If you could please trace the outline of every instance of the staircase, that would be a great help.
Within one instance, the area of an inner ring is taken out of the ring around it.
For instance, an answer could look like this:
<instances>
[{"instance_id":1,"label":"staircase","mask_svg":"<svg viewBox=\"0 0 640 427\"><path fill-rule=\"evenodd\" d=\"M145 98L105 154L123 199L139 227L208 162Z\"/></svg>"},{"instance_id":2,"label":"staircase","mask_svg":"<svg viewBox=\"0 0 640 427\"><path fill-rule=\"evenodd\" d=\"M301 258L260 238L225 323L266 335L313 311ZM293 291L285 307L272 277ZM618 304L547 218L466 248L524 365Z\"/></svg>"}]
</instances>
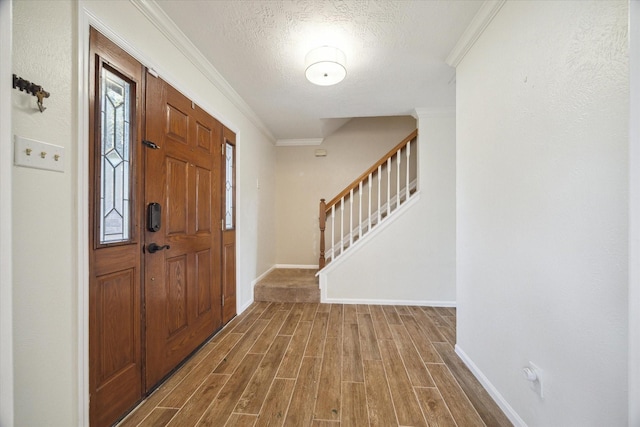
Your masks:
<instances>
[{"instance_id":1,"label":"staircase","mask_svg":"<svg viewBox=\"0 0 640 427\"><path fill-rule=\"evenodd\" d=\"M417 141L417 130L415 130L336 196L327 203L321 198L319 210L320 246L319 268L323 268L330 262L338 258L378 225L390 218L401 206L409 201L417 189L417 156L412 156L412 149L415 154ZM325 249L326 241L330 241L330 246Z\"/></svg>"},{"instance_id":2,"label":"staircase","mask_svg":"<svg viewBox=\"0 0 640 427\"><path fill-rule=\"evenodd\" d=\"M417 129L411 133L341 192L327 203L323 198L320 202L319 216L320 232L320 252L319 265L320 269L344 254L357 243L366 240L368 234L379 225L388 220L403 206L409 201L417 190L417 158L416 154L417 136ZM254 300L272 302L320 302L320 287L316 269L288 269L279 268L270 272L254 286ZM325 251L325 240L330 241L330 245Z\"/></svg>"}]
</instances>

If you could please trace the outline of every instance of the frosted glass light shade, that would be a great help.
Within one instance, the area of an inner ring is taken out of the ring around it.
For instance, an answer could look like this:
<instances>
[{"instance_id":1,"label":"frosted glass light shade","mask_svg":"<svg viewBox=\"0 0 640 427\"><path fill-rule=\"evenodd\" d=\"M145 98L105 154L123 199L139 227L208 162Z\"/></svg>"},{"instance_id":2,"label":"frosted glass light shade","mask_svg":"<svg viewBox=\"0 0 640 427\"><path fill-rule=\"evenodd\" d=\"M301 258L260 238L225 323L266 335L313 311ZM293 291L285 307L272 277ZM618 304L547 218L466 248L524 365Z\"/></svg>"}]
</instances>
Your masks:
<instances>
[{"instance_id":1,"label":"frosted glass light shade","mask_svg":"<svg viewBox=\"0 0 640 427\"><path fill-rule=\"evenodd\" d=\"M305 72L306 78L312 83L323 86L327 86L336 84L342 81L346 76L346 58L344 52L337 48L326 46L322 46L311 51L306 55L305 62L306 71Z\"/></svg>"}]
</instances>

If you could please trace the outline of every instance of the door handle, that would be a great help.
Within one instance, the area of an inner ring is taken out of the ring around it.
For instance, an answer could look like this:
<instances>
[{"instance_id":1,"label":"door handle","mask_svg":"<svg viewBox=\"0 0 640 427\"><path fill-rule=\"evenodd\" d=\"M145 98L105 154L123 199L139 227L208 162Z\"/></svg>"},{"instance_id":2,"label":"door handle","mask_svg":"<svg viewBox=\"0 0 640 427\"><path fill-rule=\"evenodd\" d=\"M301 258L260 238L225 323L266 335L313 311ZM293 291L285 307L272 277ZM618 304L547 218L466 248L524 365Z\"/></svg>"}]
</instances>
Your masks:
<instances>
[{"instance_id":1,"label":"door handle","mask_svg":"<svg viewBox=\"0 0 640 427\"><path fill-rule=\"evenodd\" d=\"M170 245L161 245L163 246L158 245L155 243L149 243L151 244L147 245L147 252L150 253L154 253L161 250L170 249Z\"/></svg>"}]
</instances>

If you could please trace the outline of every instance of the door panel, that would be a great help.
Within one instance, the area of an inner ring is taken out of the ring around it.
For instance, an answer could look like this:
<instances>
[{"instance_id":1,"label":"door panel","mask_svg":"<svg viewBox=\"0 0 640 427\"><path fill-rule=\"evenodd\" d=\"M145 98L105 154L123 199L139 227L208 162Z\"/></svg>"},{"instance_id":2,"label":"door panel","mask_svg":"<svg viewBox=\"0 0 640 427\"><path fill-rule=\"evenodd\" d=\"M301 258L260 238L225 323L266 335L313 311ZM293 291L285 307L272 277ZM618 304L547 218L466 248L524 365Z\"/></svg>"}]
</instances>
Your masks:
<instances>
[{"instance_id":1,"label":"door panel","mask_svg":"<svg viewBox=\"0 0 640 427\"><path fill-rule=\"evenodd\" d=\"M178 159L166 158L166 178L167 180L166 199L172 202L165 204L168 225L167 234L183 235L187 233L187 217L188 209L186 209L188 202L188 163Z\"/></svg>"},{"instance_id":2,"label":"door panel","mask_svg":"<svg viewBox=\"0 0 640 427\"><path fill-rule=\"evenodd\" d=\"M197 208L196 213L196 225L195 233L209 233L212 231L211 200L211 186L212 180L211 171L201 168L196 168L196 204Z\"/></svg>"},{"instance_id":3,"label":"door panel","mask_svg":"<svg viewBox=\"0 0 640 427\"><path fill-rule=\"evenodd\" d=\"M122 271L97 277L96 282L97 294L95 298L97 313L96 326L98 333L102 338L102 342L111 344L101 352L104 356L99 368L99 382L103 383L109 379L119 374L126 375L125 371L132 369L136 363L136 332L130 327L138 309L134 304L136 297L137 273L135 269L129 269Z\"/></svg>"},{"instance_id":4,"label":"door panel","mask_svg":"<svg viewBox=\"0 0 640 427\"><path fill-rule=\"evenodd\" d=\"M142 380L141 319L142 304L141 281L141 256L140 205L142 189L139 177L141 105L143 82L142 65L136 61L92 28L90 33L91 71L89 155L90 196L89 265L89 371L90 421L92 426L109 426L142 398L143 390Z\"/></svg>"},{"instance_id":5,"label":"door panel","mask_svg":"<svg viewBox=\"0 0 640 427\"><path fill-rule=\"evenodd\" d=\"M158 145L158 149L146 148L145 203L160 202L166 218L159 232L146 232L146 244L153 242L159 245L168 245L167 249L145 254L146 340L146 388L151 388L222 325L221 276L221 229L213 225L220 223L220 169L222 165L220 151L221 125L214 119L161 79L147 75L146 98L146 138Z\"/></svg>"},{"instance_id":6,"label":"door panel","mask_svg":"<svg viewBox=\"0 0 640 427\"><path fill-rule=\"evenodd\" d=\"M211 287L212 279L212 267L210 263L212 258L211 250L207 250L196 253L196 266L195 264L197 283L197 294L198 300L196 316L204 315L212 309L211 303L212 299L212 291Z\"/></svg>"}]
</instances>

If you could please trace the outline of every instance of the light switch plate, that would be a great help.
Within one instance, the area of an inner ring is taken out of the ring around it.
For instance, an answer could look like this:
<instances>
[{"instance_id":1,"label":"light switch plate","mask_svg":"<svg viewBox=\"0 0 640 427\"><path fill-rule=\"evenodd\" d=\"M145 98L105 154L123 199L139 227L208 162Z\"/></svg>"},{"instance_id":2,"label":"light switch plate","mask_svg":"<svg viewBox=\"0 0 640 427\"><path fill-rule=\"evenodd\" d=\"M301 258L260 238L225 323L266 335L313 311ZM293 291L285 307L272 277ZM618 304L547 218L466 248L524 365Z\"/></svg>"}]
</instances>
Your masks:
<instances>
[{"instance_id":1,"label":"light switch plate","mask_svg":"<svg viewBox=\"0 0 640 427\"><path fill-rule=\"evenodd\" d=\"M64 172L65 149L63 147L35 140L22 137L15 135L14 144L14 164L20 166L60 172Z\"/></svg>"}]
</instances>

